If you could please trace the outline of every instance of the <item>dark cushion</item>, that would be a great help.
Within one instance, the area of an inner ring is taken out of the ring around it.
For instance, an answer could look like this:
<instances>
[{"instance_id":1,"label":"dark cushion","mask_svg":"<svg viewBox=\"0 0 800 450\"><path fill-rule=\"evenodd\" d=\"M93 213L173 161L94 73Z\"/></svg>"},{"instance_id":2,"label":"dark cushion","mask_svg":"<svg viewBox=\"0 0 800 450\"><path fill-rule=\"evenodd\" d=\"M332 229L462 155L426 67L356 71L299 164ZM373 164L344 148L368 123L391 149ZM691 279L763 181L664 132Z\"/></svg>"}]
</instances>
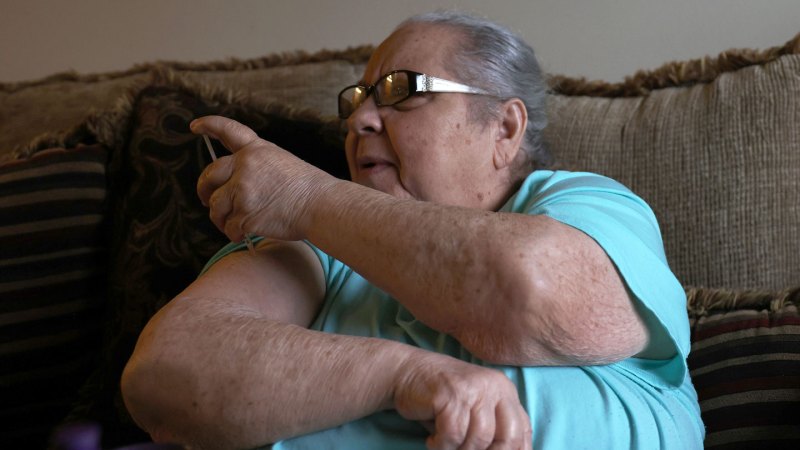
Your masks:
<instances>
[{"instance_id":1,"label":"dark cushion","mask_svg":"<svg viewBox=\"0 0 800 450\"><path fill-rule=\"evenodd\" d=\"M190 133L188 125L195 117L217 114L236 119L251 127L260 135L306 160L340 177L346 177L347 169L343 148L343 136L339 121L323 121L313 114L276 105L264 104L223 93L214 93L208 87L192 87L180 82L163 82L142 89L132 98L129 145L115 154L109 166L111 184L114 233L111 239L112 264L109 285L114 307L107 324L104 353L106 362L95 374L71 420L92 420L102 423L105 446L134 442L143 438L125 411L118 388L121 372L144 325L155 312L193 281L209 258L228 241L210 222L207 209L201 205L196 194L196 182L203 169L211 160L202 138ZM220 143L214 142L219 157L226 153Z\"/></svg>"},{"instance_id":2,"label":"dark cushion","mask_svg":"<svg viewBox=\"0 0 800 450\"><path fill-rule=\"evenodd\" d=\"M692 315L692 349L688 362L694 384L698 392L703 419L707 430L705 449L745 449L800 448L800 352L800 317L797 306L800 296L800 288L780 292L741 292L704 289L689 291L689 304Z\"/></svg>"},{"instance_id":3,"label":"dark cushion","mask_svg":"<svg viewBox=\"0 0 800 450\"><path fill-rule=\"evenodd\" d=\"M106 161L109 153L103 146L93 145L68 150L54 149L39 152L30 158L0 165L0 394L0 446L4 448L45 448L47 437L51 430L67 413L81 386L95 364L100 342L102 312L105 302L107 255L103 228L106 222Z\"/></svg>"}]
</instances>

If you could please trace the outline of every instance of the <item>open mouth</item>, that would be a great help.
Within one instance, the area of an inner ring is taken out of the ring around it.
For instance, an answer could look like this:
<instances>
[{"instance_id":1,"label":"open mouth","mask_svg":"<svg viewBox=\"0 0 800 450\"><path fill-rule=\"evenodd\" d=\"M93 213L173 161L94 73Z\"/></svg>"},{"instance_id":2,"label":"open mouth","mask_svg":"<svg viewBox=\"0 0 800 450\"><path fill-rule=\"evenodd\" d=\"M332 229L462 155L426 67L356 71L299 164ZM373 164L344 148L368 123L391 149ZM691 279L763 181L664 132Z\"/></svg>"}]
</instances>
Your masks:
<instances>
[{"instance_id":1,"label":"open mouth","mask_svg":"<svg viewBox=\"0 0 800 450\"><path fill-rule=\"evenodd\" d=\"M373 170L391 166L388 162L383 160L370 157L364 157L359 159L358 164L359 162L359 168L363 170Z\"/></svg>"}]
</instances>

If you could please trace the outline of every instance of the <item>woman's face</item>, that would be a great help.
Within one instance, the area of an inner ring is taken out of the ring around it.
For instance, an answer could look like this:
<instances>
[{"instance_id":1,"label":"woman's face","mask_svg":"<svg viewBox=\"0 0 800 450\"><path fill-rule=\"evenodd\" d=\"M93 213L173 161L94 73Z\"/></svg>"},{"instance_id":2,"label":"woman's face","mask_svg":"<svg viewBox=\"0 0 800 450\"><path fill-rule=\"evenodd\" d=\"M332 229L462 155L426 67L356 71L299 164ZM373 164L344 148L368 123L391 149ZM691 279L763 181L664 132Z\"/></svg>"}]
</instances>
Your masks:
<instances>
[{"instance_id":1,"label":"woman's face","mask_svg":"<svg viewBox=\"0 0 800 450\"><path fill-rule=\"evenodd\" d=\"M445 204L492 210L499 208L507 195L507 182L495 168L493 161L493 150L498 123L480 124L469 118L469 94L449 93L429 93L411 97L398 105L377 107L372 96L349 117L346 151L351 176L353 181L400 198L411 198ZM446 70L448 53L460 37L452 28L429 25L413 25L397 31L381 44L369 61L362 82L371 86L383 75L391 71L405 69L460 82L458 75Z\"/></svg>"}]
</instances>

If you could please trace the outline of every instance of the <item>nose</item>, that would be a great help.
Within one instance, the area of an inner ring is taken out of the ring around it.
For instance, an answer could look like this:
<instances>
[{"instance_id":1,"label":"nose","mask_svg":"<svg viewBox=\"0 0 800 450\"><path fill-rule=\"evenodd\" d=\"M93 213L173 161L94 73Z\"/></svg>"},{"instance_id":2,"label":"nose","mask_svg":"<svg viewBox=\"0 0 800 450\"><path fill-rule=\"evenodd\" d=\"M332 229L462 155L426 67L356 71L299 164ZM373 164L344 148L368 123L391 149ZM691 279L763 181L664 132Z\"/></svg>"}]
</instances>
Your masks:
<instances>
[{"instance_id":1,"label":"nose","mask_svg":"<svg viewBox=\"0 0 800 450\"><path fill-rule=\"evenodd\" d=\"M359 136L365 136L371 134L378 134L382 132L383 124L373 95L370 95L350 116L347 120L348 127L348 131Z\"/></svg>"}]
</instances>

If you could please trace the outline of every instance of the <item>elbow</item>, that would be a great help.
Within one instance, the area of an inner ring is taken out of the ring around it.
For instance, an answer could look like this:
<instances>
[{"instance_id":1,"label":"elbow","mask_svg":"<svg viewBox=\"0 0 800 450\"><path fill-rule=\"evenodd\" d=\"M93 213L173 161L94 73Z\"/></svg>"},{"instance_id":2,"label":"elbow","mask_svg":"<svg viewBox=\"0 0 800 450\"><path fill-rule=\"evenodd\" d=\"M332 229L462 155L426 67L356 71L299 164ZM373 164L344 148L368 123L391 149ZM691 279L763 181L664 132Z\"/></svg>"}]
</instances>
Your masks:
<instances>
[{"instance_id":1,"label":"elbow","mask_svg":"<svg viewBox=\"0 0 800 450\"><path fill-rule=\"evenodd\" d=\"M143 352L139 351L133 355L124 368L120 381L120 388L124 405L130 416L141 429L148 433L154 442L163 443L183 443L178 438L175 418L180 415L176 402L181 396L178 391L165 387L173 383L163 377Z\"/></svg>"},{"instance_id":2,"label":"elbow","mask_svg":"<svg viewBox=\"0 0 800 450\"><path fill-rule=\"evenodd\" d=\"M228 368L223 362L214 360L207 350L208 344L196 327L207 329L209 324L196 321L172 320L175 309L168 306L161 310L144 329L133 353L122 373L120 384L123 402L131 417L155 442L177 444L196 449L217 449L250 448L274 441L271 434L264 432L263 428L249 428L253 422L243 413L248 410L243 405L242 395L247 393L235 382L238 374ZM175 323L188 323L194 328L178 327Z\"/></svg>"},{"instance_id":3,"label":"elbow","mask_svg":"<svg viewBox=\"0 0 800 450\"><path fill-rule=\"evenodd\" d=\"M518 325L507 326L501 323L494 328L479 332L472 332L458 337L459 342L476 357L490 364L521 366L591 366L612 364L639 354L645 347L647 336L636 329L613 330L592 321L579 321L575 324L566 324L555 320L550 322L538 320L540 326L534 329L513 331Z\"/></svg>"},{"instance_id":4,"label":"elbow","mask_svg":"<svg viewBox=\"0 0 800 450\"><path fill-rule=\"evenodd\" d=\"M523 366L586 366L611 364L638 354L644 349L648 341L648 333L644 322L636 311L632 300L623 290L623 295L610 298L605 295L574 292L563 289L563 285L544 279L530 280L519 282L515 290L504 292L497 300L503 312L495 315L489 320L462 332L457 338L474 356L492 364Z\"/></svg>"},{"instance_id":5,"label":"elbow","mask_svg":"<svg viewBox=\"0 0 800 450\"><path fill-rule=\"evenodd\" d=\"M646 332L639 327L631 324L626 325L618 321L615 326L604 323L596 318L584 318L572 324L561 326L552 326L552 334L546 344L552 354L556 355L558 361L564 365L586 366L605 365L612 364L634 356L643 350L647 341Z\"/></svg>"},{"instance_id":6,"label":"elbow","mask_svg":"<svg viewBox=\"0 0 800 450\"><path fill-rule=\"evenodd\" d=\"M647 344L648 334L645 324L635 309L634 300L623 290L612 294L599 290L595 292L552 292L543 289L540 293L547 305L544 309L545 313L530 318L527 325L531 333L528 339L535 339L551 356L557 365L587 366L612 364L631 357L641 352Z\"/></svg>"},{"instance_id":7,"label":"elbow","mask_svg":"<svg viewBox=\"0 0 800 450\"><path fill-rule=\"evenodd\" d=\"M143 368L143 364L134 357L125 365L120 382L120 388L124 405L132 419L140 428L148 433L155 442L163 442L160 438L163 433L162 421L157 407L154 403L154 399L164 397L156 391L157 386L149 377L149 371Z\"/></svg>"},{"instance_id":8,"label":"elbow","mask_svg":"<svg viewBox=\"0 0 800 450\"><path fill-rule=\"evenodd\" d=\"M520 299L513 310L512 325L505 328L515 335L508 339L519 339L520 356L530 361L543 360L545 364L581 366L611 364L639 354L647 345L649 338L648 327L637 309L637 303L628 290L623 279L603 249L587 236L576 230L552 223L552 234L530 243L523 255L529 256L516 265L514 276L516 291L512 293Z\"/></svg>"},{"instance_id":9,"label":"elbow","mask_svg":"<svg viewBox=\"0 0 800 450\"><path fill-rule=\"evenodd\" d=\"M195 383L186 371L187 367L180 355L173 347L164 343L173 341L162 325L163 312L148 323L141 334L132 355L124 368L119 382L123 403L130 416L139 427L150 435L154 442L181 444L189 444L181 437L194 435L185 432L193 427L192 421L200 419L202 415L194 413L189 406L192 401Z\"/></svg>"},{"instance_id":10,"label":"elbow","mask_svg":"<svg viewBox=\"0 0 800 450\"><path fill-rule=\"evenodd\" d=\"M196 388L191 378L181 371L180 364L171 363L167 356L150 354L145 350L137 349L124 368L120 381L120 386L123 402L130 416L139 427L150 435L151 439L156 443L177 444L189 446L193 448L231 448L213 432L218 429L209 425L211 422L196 400ZM210 441L216 444L209 445Z\"/></svg>"}]
</instances>

